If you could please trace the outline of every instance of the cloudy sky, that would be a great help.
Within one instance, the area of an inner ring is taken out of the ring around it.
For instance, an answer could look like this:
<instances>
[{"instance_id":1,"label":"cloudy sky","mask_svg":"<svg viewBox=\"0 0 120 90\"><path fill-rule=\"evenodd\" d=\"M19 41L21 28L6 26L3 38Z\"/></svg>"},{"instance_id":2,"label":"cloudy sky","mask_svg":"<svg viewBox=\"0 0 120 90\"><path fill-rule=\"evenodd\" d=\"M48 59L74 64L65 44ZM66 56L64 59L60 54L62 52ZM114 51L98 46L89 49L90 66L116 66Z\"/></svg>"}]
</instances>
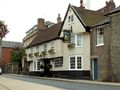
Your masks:
<instances>
[{"instance_id":1,"label":"cloudy sky","mask_svg":"<svg viewBox=\"0 0 120 90\"><path fill-rule=\"evenodd\" d=\"M63 21L63 19L65 14L68 6L70 2L72 5L79 6L80 4L80 0L0 0L0 20L4 20L7 25L10 32L8 33L4 39L4 40L11 41L17 41L21 42L25 35L25 32L29 30L33 25L37 24L37 18L44 18L46 22L47 21L51 21L55 23L57 22L56 18L57 18L59 12L61 15ZM100 8L104 6L105 6L105 2L110 0L90 0L90 9L91 9L95 10ZM120 0L114 0L117 7L118 6L120 5ZM88 0L82 0L84 1L84 5L88 6L87 1Z\"/></svg>"}]
</instances>

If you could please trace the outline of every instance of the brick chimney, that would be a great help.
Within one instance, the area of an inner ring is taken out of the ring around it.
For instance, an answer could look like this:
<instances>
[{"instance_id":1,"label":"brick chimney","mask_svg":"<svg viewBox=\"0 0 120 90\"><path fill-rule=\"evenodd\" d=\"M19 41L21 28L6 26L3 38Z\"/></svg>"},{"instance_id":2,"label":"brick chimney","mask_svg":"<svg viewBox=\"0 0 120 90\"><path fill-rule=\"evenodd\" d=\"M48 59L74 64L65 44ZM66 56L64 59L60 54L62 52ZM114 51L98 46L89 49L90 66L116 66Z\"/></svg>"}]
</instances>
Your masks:
<instances>
[{"instance_id":1,"label":"brick chimney","mask_svg":"<svg viewBox=\"0 0 120 90\"><path fill-rule=\"evenodd\" d=\"M100 12L103 14L103 15L109 12L114 9L115 9L116 5L115 6L114 0L108 0L110 1L106 1L106 6L105 6L97 11Z\"/></svg>"},{"instance_id":2,"label":"brick chimney","mask_svg":"<svg viewBox=\"0 0 120 90\"><path fill-rule=\"evenodd\" d=\"M42 18L38 18L37 23L37 24L38 29L45 29L46 28L45 24L45 20Z\"/></svg>"},{"instance_id":3,"label":"brick chimney","mask_svg":"<svg viewBox=\"0 0 120 90\"><path fill-rule=\"evenodd\" d=\"M59 13L58 15L57 19L57 23L61 22L61 18Z\"/></svg>"}]
</instances>

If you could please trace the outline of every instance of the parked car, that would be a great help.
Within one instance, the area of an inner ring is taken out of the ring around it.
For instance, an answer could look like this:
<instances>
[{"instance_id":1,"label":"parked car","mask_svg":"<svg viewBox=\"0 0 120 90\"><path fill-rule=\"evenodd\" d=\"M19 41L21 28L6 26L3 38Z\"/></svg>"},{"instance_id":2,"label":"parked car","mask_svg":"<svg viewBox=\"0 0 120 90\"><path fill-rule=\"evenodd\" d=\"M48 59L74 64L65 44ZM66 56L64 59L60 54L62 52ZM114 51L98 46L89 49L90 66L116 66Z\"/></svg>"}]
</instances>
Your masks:
<instances>
[{"instance_id":1,"label":"parked car","mask_svg":"<svg viewBox=\"0 0 120 90\"><path fill-rule=\"evenodd\" d=\"M0 67L0 76L2 73L2 69Z\"/></svg>"}]
</instances>

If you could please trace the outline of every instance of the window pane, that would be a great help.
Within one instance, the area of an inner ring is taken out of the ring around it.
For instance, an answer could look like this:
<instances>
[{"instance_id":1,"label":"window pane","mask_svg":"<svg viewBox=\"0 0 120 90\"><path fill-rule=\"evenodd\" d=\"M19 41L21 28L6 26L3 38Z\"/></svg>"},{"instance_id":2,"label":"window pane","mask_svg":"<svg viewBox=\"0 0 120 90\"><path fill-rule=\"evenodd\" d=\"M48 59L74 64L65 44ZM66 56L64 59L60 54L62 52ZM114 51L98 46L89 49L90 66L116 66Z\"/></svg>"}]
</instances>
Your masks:
<instances>
[{"instance_id":1,"label":"window pane","mask_svg":"<svg viewBox=\"0 0 120 90\"><path fill-rule=\"evenodd\" d=\"M102 28L97 28L97 44L104 44L104 29Z\"/></svg>"},{"instance_id":2,"label":"window pane","mask_svg":"<svg viewBox=\"0 0 120 90\"><path fill-rule=\"evenodd\" d=\"M82 40L81 35L77 35L77 46L82 46Z\"/></svg>"},{"instance_id":3,"label":"window pane","mask_svg":"<svg viewBox=\"0 0 120 90\"><path fill-rule=\"evenodd\" d=\"M51 45L51 49L54 49L54 42L52 42Z\"/></svg>"},{"instance_id":4,"label":"window pane","mask_svg":"<svg viewBox=\"0 0 120 90\"><path fill-rule=\"evenodd\" d=\"M70 23L70 15L68 18L68 23Z\"/></svg>"},{"instance_id":5,"label":"window pane","mask_svg":"<svg viewBox=\"0 0 120 90\"><path fill-rule=\"evenodd\" d=\"M33 63L34 67L34 70L36 70L36 62Z\"/></svg>"},{"instance_id":6,"label":"window pane","mask_svg":"<svg viewBox=\"0 0 120 90\"><path fill-rule=\"evenodd\" d=\"M39 52L39 46L36 46L36 52Z\"/></svg>"},{"instance_id":7,"label":"window pane","mask_svg":"<svg viewBox=\"0 0 120 90\"><path fill-rule=\"evenodd\" d=\"M81 69L82 68L81 57L77 57L77 69Z\"/></svg>"},{"instance_id":8,"label":"window pane","mask_svg":"<svg viewBox=\"0 0 120 90\"><path fill-rule=\"evenodd\" d=\"M38 61L37 64L37 70L40 70L40 61Z\"/></svg>"},{"instance_id":9,"label":"window pane","mask_svg":"<svg viewBox=\"0 0 120 90\"><path fill-rule=\"evenodd\" d=\"M75 69L75 57L71 57L70 60L70 69Z\"/></svg>"},{"instance_id":10,"label":"window pane","mask_svg":"<svg viewBox=\"0 0 120 90\"><path fill-rule=\"evenodd\" d=\"M44 44L44 51L47 51L47 44Z\"/></svg>"},{"instance_id":11,"label":"window pane","mask_svg":"<svg viewBox=\"0 0 120 90\"><path fill-rule=\"evenodd\" d=\"M75 36L71 36L71 43L74 44L75 44Z\"/></svg>"},{"instance_id":12,"label":"window pane","mask_svg":"<svg viewBox=\"0 0 120 90\"><path fill-rule=\"evenodd\" d=\"M31 46L30 51L30 53L33 53L33 48Z\"/></svg>"},{"instance_id":13,"label":"window pane","mask_svg":"<svg viewBox=\"0 0 120 90\"><path fill-rule=\"evenodd\" d=\"M57 58L55 59L54 60L54 67L62 67L63 65L63 59L61 58Z\"/></svg>"},{"instance_id":14,"label":"window pane","mask_svg":"<svg viewBox=\"0 0 120 90\"><path fill-rule=\"evenodd\" d=\"M72 14L71 16L71 22L75 21L74 20L74 16Z\"/></svg>"}]
</instances>

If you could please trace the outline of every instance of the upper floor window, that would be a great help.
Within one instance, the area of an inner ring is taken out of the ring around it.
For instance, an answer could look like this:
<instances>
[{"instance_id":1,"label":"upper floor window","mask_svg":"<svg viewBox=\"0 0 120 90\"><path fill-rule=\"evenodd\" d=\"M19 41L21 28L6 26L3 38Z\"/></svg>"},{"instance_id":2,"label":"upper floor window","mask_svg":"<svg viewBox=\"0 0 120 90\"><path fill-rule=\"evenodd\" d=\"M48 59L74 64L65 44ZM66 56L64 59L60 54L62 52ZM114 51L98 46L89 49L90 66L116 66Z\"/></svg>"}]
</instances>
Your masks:
<instances>
[{"instance_id":1,"label":"upper floor window","mask_svg":"<svg viewBox=\"0 0 120 90\"><path fill-rule=\"evenodd\" d=\"M33 53L33 47L30 48L30 53Z\"/></svg>"},{"instance_id":2,"label":"upper floor window","mask_svg":"<svg viewBox=\"0 0 120 90\"><path fill-rule=\"evenodd\" d=\"M47 44L44 44L44 51L47 51Z\"/></svg>"},{"instance_id":3,"label":"upper floor window","mask_svg":"<svg viewBox=\"0 0 120 90\"><path fill-rule=\"evenodd\" d=\"M79 33L79 35L76 35L76 40L77 38L76 42L76 46L80 47L81 45L82 47L82 37Z\"/></svg>"},{"instance_id":4,"label":"upper floor window","mask_svg":"<svg viewBox=\"0 0 120 90\"><path fill-rule=\"evenodd\" d=\"M80 34L76 34L78 35L71 35L71 42L73 45L74 43L76 47L82 47L83 42L82 35Z\"/></svg>"},{"instance_id":5,"label":"upper floor window","mask_svg":"<svg viewBox=\"0 0 120 90\"><path fill-rule=\"evenodd\" d=\"M97 45L104 45L104 28L97 28Z\"/></svg>"},{"instance_id":6,"label":"upper floor window","mask_svg":"<svg viewBox=\"0 0 120 90\"><path fill-rule=\"evenodd\" d=\"M54 42L51 42L51 49L52 49L56 48L54 46Z\"/></svg>"},{"instance_id":7,"label":"upper floor window","mask_svg":"<svg viewBox=\"0 0 120 90\"><path fill-rule=\"evenodd\" d=\"M70 23L74 21L74 15L70 15L68 18L68 23Z\"/></svg>"},{"instance_id":8,"label":"upper floor window","mask_svg":"<svg viewBox=\"0 0 120 90\"><path fill-rule=\"evenodd\" d=\"M39 46L36 46L36 52L39 52Z\"/></svg>"}]
</instances>

